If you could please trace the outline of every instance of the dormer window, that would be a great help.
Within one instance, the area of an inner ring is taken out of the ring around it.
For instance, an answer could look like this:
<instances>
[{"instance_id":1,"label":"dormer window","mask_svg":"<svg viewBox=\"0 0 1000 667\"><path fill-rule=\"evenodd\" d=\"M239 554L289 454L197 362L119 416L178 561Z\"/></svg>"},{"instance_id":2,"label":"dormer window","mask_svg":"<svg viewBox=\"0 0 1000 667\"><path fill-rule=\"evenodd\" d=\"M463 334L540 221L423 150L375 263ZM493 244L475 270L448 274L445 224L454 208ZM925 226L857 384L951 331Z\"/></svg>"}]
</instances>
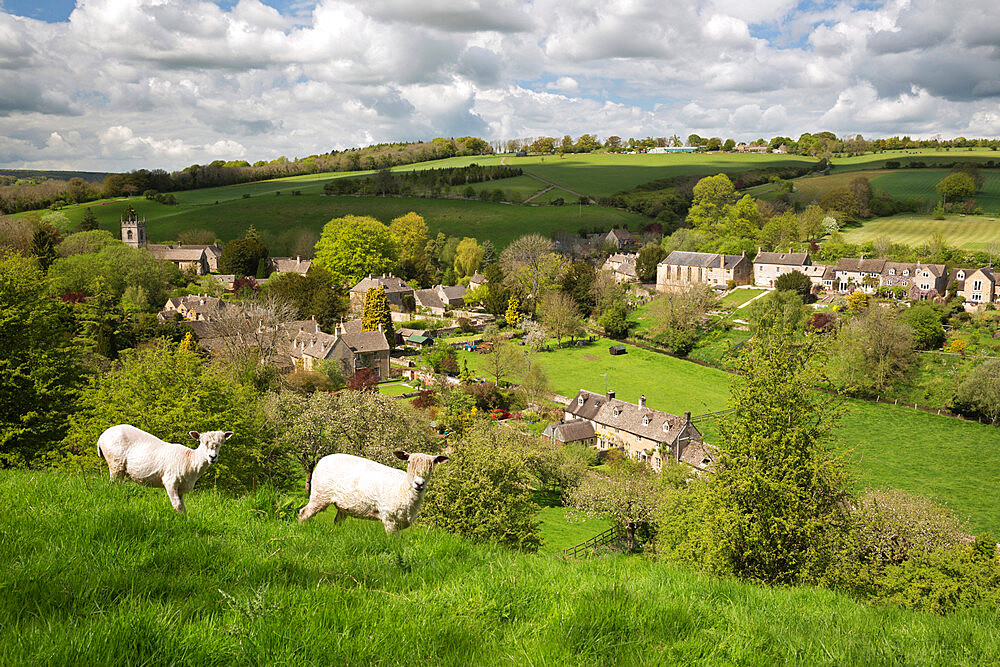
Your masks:
<instances>
[{"instance_id":1,"label":"dormer window","mask_svg":"<svg viewBox=\"0 0 1000 667\"><path fill-rule=\"evenodd\" d=\"M643 417L643 424L644 426L648 426L650 422L649 416L647 415Z\"/></svg>"},{"instance_id":2,"label":"dormer window","mask_svg":"<svg viewBox=\"0 0 1000 667\"><path fill-rule=\"evenodd\" d=\"M895 275L895 269L890 268L888 273L890 274L888 275Z\"/></svg>"},{"instance_id":3,"label":"dormer window","mask_svg":"<svg viewBox=\"0 0 1000 667\"><path fill-rule=\"evenodd\" d=\"M909 276L909 271L908 269L904 269L903 272L903 276Z\"/></svg>"},{"instance_id":4,"label":"dormer window","mask_svg":"<svg viewBox=\"0 0 1000 667\"><path fill-rule=\"evenodd\" d=\"M620 410L617 406L613 410L613 415L614 417L618 417L619 416L621 411Z\"/></svg>"},{"instance_id":5,"label":"dormer window","mask_svg":"<svg viewBox=\"0 0 1000 667\"><path fill-rule=\"evenodd\" d=\"M964 271L959 271L957 274L956 278L959 280L963 280L965 279L965 275Z\"/></svg>"},{"instance_id":6,"label":"dormer window","mask_svg":"<svg viewBox=\"0 0 1000 667\"><path fill-rule=\"evenodd\" d=\"M584 399L582 395L578 397L578 406L580 406L582 407L584 403Z\"/></svg>"}]
</instances>

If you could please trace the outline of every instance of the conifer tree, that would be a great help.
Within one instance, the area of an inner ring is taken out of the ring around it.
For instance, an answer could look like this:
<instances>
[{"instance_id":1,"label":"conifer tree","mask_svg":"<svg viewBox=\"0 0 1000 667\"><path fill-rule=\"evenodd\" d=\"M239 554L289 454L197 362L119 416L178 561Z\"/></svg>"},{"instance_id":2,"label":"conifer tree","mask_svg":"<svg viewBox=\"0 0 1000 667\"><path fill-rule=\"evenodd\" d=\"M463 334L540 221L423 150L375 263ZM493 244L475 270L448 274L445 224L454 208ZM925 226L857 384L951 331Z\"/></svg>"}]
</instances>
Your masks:
<instances>
[{"instance_id":1,"label":"conifer tree","mask_svg":"<svg viewBox=\"0 0 1000 667\"><path fill-rule=\"evenodd\" d=\"M88 207L84 210L83 217L79 227L79 231L90 231L98 229L98 222L92 208Z\"/></svg>"},{"instance_id":2,"label":"conifer tree","mask_svg":"<svg viewBox=\"0 0 1000 667\"><path fill-rule=\"evenodd\" d=\"M394 347L395 333L386 295L383 287L371 287L366 294L365 302L362 317L362 331L377 331L380 323L382 325L385 336L391 349Z\"/></svg>"},{"instance_id":3,"label":"conifer tree","mask_svg":"<svg viewBox=\"0 0 1000 667\"><path fill-rule=\"evenodd\" d=\"M511 326L517 326L521 321L522 315L519 309L520 307L520 301L516 295L510 295L508 302L508 306L505 315L506 322Z\"/></svg>"}]
</instances>

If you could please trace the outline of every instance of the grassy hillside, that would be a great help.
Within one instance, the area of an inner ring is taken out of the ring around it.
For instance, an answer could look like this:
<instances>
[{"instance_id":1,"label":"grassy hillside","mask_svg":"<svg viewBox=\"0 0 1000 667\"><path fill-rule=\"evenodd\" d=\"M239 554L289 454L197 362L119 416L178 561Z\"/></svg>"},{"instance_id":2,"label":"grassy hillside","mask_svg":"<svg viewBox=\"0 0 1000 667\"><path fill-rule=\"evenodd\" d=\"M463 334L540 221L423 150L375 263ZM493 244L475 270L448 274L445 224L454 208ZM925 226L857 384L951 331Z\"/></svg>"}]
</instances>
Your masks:
<instances>
[{"instance_id":1,"label":"grassy hillside","mask_svg":"<svg viewBox=\"0 0 1000 667\"><path fill-rule=\"evenodd\" d=\"M440 199L382 197L327 197L294 183L269 182L177 193L179 205L167 206L138 197L91 204L101 227L118 234L121 211L130 203L147 221L147 233L152 242L176 239L179 232L190 229L210 229L224 242L240 236L250 224L256 227L273 255L289 254L296 238L303 232L319 233L327 220L347 214L371 215L385 222L413 210L424 216L431 232L488 239L501 248L522 234L536 232L547 234L560 230L575 232L582 227L624 225L636 230L646 219L633 213L594 206L535 207ZM76 223L83 215L82 205L62 209ZM309 186L320 191L323 182L315 181ZM250 198L232 195L243 191L252 193ZM213 195L226 197L215 205ZM303 195L291 195L294 189L302 189Z\"/></svg>"},{"instance_id":2,"label":"grassy hillside","mask_svg":"<svg viewBox=\"0 0 1000 667\"><path fill-rule=\"evenodd\" d=\"M0 661L4 664L187 664L191 665L330 664L757 664L762 662L834 665L888 663L984 664L1000 659L997 613L979 609L946 617L862 605L836 593L808 588L771 589L702 576L686 569L621 556L566 563L550 555L523 555L417 527L389 538L376 523L349 520L335 527L327 517L303 525L259 511L267 505L199 491L190 496L188 516L175 516L161 491L73 476L1 471L0 545Z\"/></svg>"},{"instance_id":3,"label":"grassy hillside","mask_svg":"<svg viewBox=\"0 0 1000 667\"><path fill-rule=\"evenodd\" d=\"M928 165L945 163L949 164L956 161L983 163L989 161L1000 162L1000 152L988 149L970 148L956 148L952 149L917 149L869 153L852 157L835 157L831 162L833 171L878 169L883 167L886 161L897 161L904 167L913 162L922 162Z\"/></svg>"},{"instance_id":4,"label":"grassy hillside","mask_svg":"<svg viewBox=\"0 0 1000 667\"><path fill-rule=\"evenodd\" d=\"M946 504L964 518L975 531L987 530L1000 535L1000 479L995 472L1000 469L1000 432L994 427L883 404L854 400L846 402L847 411L834 435L836 443L852 458L859 487L892 487L907 490ZM599 339L593 346L566 348L542 354L538 358L550 379L553 391L571 397L581 388L600 393L612 388L621 399L635 403L643 392L650 407L676 414L691 411L694 415L726 409L732 374L628 345L627 355L611 357L608 352L609 340ZM486 357L477 353L459 352L468 361L470 369L480 373ZM713 422L700 423L710 441L715 429Z\"/></svg>"},{"instance_id":5,"label":"grassy hillside","mask_svg":"<svg viewBox=\"0 0 1000 667\"><path fill-rule=\"evenodd\" d=\"M965 216L949 215L943 220L935 220L930 217L904 214L890 217L871 220L856 226L851 226L843 230L844 239L851 243L863 243L884 236L889 238L893 241L918 247L930 240L935 233L943 234L949 246L953 246L973 250L985 250L989 243L1000 242L1000 223L995 216Z\"/></svg>"}]
</instances>

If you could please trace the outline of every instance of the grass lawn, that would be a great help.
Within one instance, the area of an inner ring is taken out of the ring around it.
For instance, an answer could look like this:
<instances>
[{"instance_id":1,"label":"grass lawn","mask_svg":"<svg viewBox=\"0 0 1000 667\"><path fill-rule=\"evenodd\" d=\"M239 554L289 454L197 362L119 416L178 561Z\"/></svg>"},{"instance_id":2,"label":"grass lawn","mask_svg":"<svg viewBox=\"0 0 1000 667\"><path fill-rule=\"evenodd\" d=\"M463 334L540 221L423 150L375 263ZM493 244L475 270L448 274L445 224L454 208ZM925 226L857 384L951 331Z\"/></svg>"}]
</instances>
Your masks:
<instances>
[{"instance_id":1,"label":"grass lawn","mask_svg":"<svg viewBox=\"0 0 1000 667\"><path fill-rule=\"evenodd\" d=\"M983 609L942 616L864 605L837 593L808 587L764 587L701 575L689 569L630 556L612 556L569 562L548 554L525 555L418 526L389 537L377 523L349 519L335 526L329 512L301 525L291 516L269 512L268 494L234 500L205 489L190 495L188 515L176 516L162 491L92 477L0 470L0 589L0 654L6 664L183 664L187 665L336 664L756 664L762 662L809 664L987 664L1000 660L997 612Z\"/></svg>"},{"instance_id":2,"label":"grass lawn","mask_svg":"<svg viewBox=\"0 0 1000 667\"><path fill-rule=\"evenodd\" d=\"M946 503L968 522L974 532L988 530L1000 536L1000 451L1000 431L995 427L888 405L852 400L834 436L836 443L851 453L860 486L897 487ZM619 398L634 403L643 392L650 407L679 415L689 410L694 415L726 409L733 374L627 345L627 355L609 356L607 348L613 342L602 338L589 347L569 347L538 355L538 359L549 376L553 391L572 398L580 388L604 394L606 372L608 389L615 390ZM470 369L478 369L486 355L458 352L468 359ZM702 428L710 442L716 435L714 423ZM715 341L717 348L732 341ZM730 331L728 335L734 338L743 332Z\"/></svg>"},{"instance_id":3,"label":"grass lawn","mask_svg":"<svg viewBox=\"0 0 1000 667\"><path fill-rule=\"evenodd\" d=\"M726 308L735 308L742 305L757 296L766 292L768 290L755 288L747 289L735 289L731 291L719 301L721 307Z\"/></svg>"},{"instance_id":4,"label":"grass lawn","mask_svg":"<svg viewBox=\"0 0 1000 667\"><path fill-rule=\"evenodd\" d=\"M845 241L860 244L884 236L896 242L918 247L929 241L934 234L939 233L945 236L948 245L973 250L985 250L988 243L1000 241L1000 221L993 216L965 216L949 215L943 220L935 220L926 215L904 214L862 222L861 226L852 226L842 231Z\"/></svg>"},{"instance_id":5,"label":"grass lawn","mask_svg":"<svg viewBox=\"0 0 1000 667\"><path fill-rule=\"evenodd\" d=\"M175 240L181 231L193 229L210 229L224 242L243 235L248 226L254 225L274 256L291 254L297 240L303 236L318 235L328 220L348 214L373 216L385 222L411 211L416 211L426 219L431 235L440 232L454 236L471 236L481 240L491 239L500 249L522 234L535 232L550 234L558 230L576 232L580 227L605 226L627 226L635 230L646 219L629 212L595 206L577 207L534 207L448 199L377 197L327 197L316 192L293 196L288 185L275 186L273 181L214 189L218 191L249 187L280 189L282 195L256 194L248 198L223 198L215 205L210 189L176 193L180 203L173 207L137 198L89 203L102 227L118 236L120 216L126 204L132 204L139 214L147 219L147 233L152 242ZM61 210L75 223L79 223L86 206L71 206ZM188 201L206 199L211 199L205 202Z\"/></svg>"},{"instance_id":6,"label":"grass lawn","mask_svg":"<svg viewBox=\"0 0 1000 667\"><path fill-rule=\"evenodd\" d=\"M606 519L596 518L585 518L583 515L569 518L567 508L562 507L558 492L535 492L534 501L542 507L537 517L540 521L539 532L543 542L540 551L548 553L556 553L578 544L601 533L611 527L611 523Z\"/></svg>"},{"instance_id":7,"label":"grass lawn","mask_svg":"<svg viewBox=\"0 0 1000 667\"><path fill-rule=\"evenodd\" d=\"M378 386L378 392L389 397L398 396L407 393L411 393L415 391L415 389L409 385L401 382L391 382L387 383L380 383Z\"/></svg>"}]
</instances>

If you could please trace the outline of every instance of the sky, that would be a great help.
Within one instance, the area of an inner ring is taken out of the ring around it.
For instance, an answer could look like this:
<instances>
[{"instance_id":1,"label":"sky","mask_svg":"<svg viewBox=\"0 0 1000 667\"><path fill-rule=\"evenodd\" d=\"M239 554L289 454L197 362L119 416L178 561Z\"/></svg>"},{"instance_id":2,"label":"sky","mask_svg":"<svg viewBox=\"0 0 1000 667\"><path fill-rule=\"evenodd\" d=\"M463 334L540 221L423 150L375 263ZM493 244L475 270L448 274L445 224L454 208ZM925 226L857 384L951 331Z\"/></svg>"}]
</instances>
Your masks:
<instances>
[{"instance_id":1,"label":"sky","mask_svg":"<svg viewBox=\"0 0 1000 667\"><path fill-rule=\"evenodd\" d=\"M996 0L848 2L819 0L303 0L0 0L0 167L121 171L140 168L177 169L214 160L292 158L379 142L470 135L493 139L590 134L645 137L696 134L747 140L830 130L841 136L997 137L1000 133L1000 7Z\"/></svg>"}]
</instances>

